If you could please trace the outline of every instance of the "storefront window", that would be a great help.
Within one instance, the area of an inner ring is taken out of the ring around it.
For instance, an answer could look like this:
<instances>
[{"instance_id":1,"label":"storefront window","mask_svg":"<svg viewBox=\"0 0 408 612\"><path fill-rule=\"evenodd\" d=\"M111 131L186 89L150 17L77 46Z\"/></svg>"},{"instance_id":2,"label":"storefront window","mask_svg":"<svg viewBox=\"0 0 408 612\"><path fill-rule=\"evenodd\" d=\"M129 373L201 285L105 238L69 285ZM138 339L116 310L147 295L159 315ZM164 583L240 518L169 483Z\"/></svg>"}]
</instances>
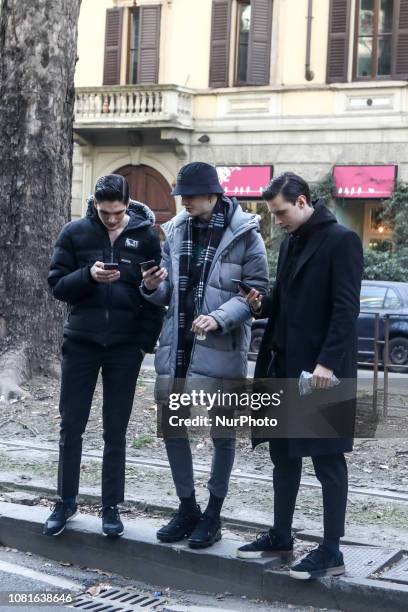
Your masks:
<instances>
[{"instance_id":1,"label":"storefront window","mask_svg":"<svg viewBox=\"0 0 408 612\"><path fill-rule=\"evenodd\" d=\"M260 219L260 226L261 234L265 242L271 239L273 232L274 234L275 228L272 222L272 217L270 213L266 203L262 201L258 201L240 200L239 202L242 208L246 212L253 213L259 215Z\"/></svg>"},{"instance_id":2,"label":"storefront window","mask_svg":"<svg viewBox=\"0 0 408 612\"><path fill-rule=\"evenodd\" d=\"M365 244L377 251L389 251L392 247L392 230L390 226L383 217L384 213L384 208L382 202L372 202L366 202Z\"/></svg>"},{"instance_id":3,"label":"storefront window","mask_svg":"<svg viewBox=\"0 0 408 612\"><path fill-rule=\"evenodd\" d=\"M371 208L371 216L370 229L381 234L387 234L391 231L389 227L383 218L383 208L382 207L378 208Z\"/></svg>"}]
</instances>

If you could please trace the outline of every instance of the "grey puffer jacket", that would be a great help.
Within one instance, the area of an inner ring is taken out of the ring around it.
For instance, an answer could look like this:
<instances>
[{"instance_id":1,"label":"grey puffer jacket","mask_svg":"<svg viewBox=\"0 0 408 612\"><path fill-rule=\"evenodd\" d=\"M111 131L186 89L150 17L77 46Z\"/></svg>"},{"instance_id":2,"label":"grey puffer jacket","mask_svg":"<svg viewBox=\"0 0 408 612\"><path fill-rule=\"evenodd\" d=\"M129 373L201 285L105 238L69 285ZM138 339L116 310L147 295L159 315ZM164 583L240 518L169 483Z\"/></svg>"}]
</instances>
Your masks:
<instances>
[{"instance_id":1,"label":"grey puffer jacket","mask_svg":"<svg viewBox=\"0 0 408 612\"><path fill-rule=\"evenodd\" d=\"M235 284L231 279L241 279L264 294L268 287L268 270L265 245L259 231L259 225L256 215L243 212L241 206L235 204L235 209L217 250L209 272L203 298L201 314L210 314L219 324L219 330L207 334L206 340L194 342L186 379L239 379L245 378L247 374L247 354L249 349L251 332L251 311L245 299L241 297ZM169 307L168 308L160 338L160 344L155 357L155 366L157 374L156 389L156 399L160 399L158 389L166 393L171 387L175 372L178 330L179 264L179 255L188 213L184 210L162 226L166 239L163 249L161 265L167 269L168 277L155 292L148 294L141 288L142 295L153 304ZM229 200L232 210L234 204Z\"/></svg>"}]
</instances>

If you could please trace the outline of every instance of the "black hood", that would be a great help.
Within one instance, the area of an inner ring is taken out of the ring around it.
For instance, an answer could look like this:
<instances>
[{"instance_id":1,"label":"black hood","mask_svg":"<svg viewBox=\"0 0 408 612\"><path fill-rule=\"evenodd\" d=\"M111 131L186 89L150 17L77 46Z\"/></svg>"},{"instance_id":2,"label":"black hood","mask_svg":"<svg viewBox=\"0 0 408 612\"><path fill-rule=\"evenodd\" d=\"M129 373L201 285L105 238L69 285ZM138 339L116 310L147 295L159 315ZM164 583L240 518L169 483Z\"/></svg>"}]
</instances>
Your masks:
<instances>
[{"instance_id":1,"label":"black hood","mask_svg":"<svg viewBox=\"0 0 408 612\"><path fill-rule=\"evenodd\" d=\"M146 204L130 199L128 210L129 220L128 228L134 228L154 225L156 220L153 212ZM87 217L100 222L99 216L97 214L94 204L95 199L92 194L87 201L87 206L86 217Z\"/></svg>"},{"instance_id":2,"label":"black hood","mask_svg":"<svg viewBox=\"0 0 408 612\"><path fill-rule=\"evenodd\" d=\"M293 233L293 235L304 237L317 228L328 224L337 223L337 220L335 216L328 207L324 198L320 198L313 201L312 204L314 212L308 220Z\"/></svg>"}]
</instances>

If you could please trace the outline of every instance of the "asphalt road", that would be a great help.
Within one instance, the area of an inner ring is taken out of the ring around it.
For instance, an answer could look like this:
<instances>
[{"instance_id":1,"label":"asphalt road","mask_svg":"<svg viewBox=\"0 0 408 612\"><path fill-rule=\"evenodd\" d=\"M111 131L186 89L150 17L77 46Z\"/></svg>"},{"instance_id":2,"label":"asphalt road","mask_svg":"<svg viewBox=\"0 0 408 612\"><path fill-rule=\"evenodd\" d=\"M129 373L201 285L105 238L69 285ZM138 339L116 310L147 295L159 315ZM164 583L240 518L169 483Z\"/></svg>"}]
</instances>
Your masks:
<instances>
[{"instance_id":1,"label":"asphalt road","mask_svg":"<svg viewBox=\"0 0 408 612\"><path fill-rule=\"evenodd\" d=\"M15 553L10 553L7 558L0 559L0 611L30 610L67 610L72 608L59 603L51 603L47 605L38 606L34 603L23 603L35 601L35 597L42 598L56 597L58 602L67 596L69 601L73 601L76 592L71 589L78 587L75 583L60 577L56 577L48 576L41 568L31 569L15 562Z\"/></svg>"},{"instance_id":2,"label":"asphalt road","mask_svg":"<svg viewBox=\"0 0 408 612\"><path fill-rule=\"evenodd\" d=\"M292 606L278 602L271 604L256 600L250 600L244 597L234 597L232 593L219 594L215 596L171 590L156 592L154 587L94 569L81 568L56 562L39 556L5 548L0 546L0 612L21 612L70 610L74 608L57 604L38 606L34 605L9 604L10 596L20 597L24 594L33 596L48 593L59 595L71 593L73 598L89 589L93 590L92 595L87 595L90 604L97 604L98 589L105 588L122 589L131 593L158 599L158 612L290 612L319 612L318 608ZM144 610L143 605L134 605L134 610ZM59 540L54 539L56 547Z\"/></svg>"}]
</instances>

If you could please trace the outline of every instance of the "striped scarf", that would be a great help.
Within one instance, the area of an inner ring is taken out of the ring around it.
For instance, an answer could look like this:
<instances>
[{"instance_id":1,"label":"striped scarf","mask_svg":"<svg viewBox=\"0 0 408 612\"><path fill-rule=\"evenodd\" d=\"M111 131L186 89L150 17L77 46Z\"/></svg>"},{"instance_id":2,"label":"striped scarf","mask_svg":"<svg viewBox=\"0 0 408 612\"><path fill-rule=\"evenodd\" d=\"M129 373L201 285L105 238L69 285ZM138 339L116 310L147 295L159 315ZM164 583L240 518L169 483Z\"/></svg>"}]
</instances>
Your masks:
<instances>
[{"instance_id":1,"label":"striped scarf","mask_svg":"<svg viewBox=\"0 0 408 612\"><path fill-rule=\"evenodd\" d=\"M212 262L228 222L229 205L220 197L214 207L208 227L207 243L196 263L196 265L192 267L193 239L192 217L187 218L180 252L179 269L179 299L178 334L176 373L176 378L184 378L187 369L184 341L186 331L186 297L189 286L193 286L194 304L194 319L200 314L205 287Z\"/></svg>"}]
</instances>

